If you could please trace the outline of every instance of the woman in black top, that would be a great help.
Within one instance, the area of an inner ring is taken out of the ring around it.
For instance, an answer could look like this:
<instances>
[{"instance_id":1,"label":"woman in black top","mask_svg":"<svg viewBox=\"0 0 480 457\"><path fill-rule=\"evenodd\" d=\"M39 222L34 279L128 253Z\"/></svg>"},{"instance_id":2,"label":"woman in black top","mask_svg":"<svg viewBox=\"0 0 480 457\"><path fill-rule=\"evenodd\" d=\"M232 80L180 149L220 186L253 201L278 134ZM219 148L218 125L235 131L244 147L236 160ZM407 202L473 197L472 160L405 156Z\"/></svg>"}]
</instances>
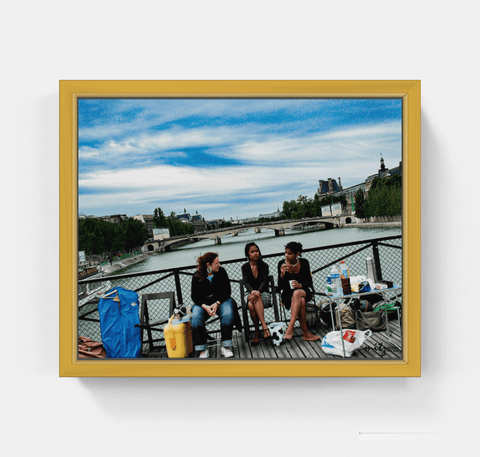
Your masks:
<instances>
[{"instance_id":1,"label":"woman in black top","mask_svg":"<svg viewBox=\"0 0 480 457\"><path fill-rule=\"evenodd\" d=\"M209 352L207 346L207 339L205 327L205 323L209 318L214 316L218 313L220 318L221 330L221 353L225 358L233 357L233 350L232 337L234 321L234 303L231 297L231 290L230 281L227 273L220 265L218 254L213 252L208 252L198 258L198 263L197 270L193 276L192 281L192 289L191 296L194 303L192 310L192 317L191 321L194 344L197 351L200 351L199 358L209 358Z\"/></svg>"},{"instance_id":2,"label":"woman in black top","mask_svg":"<svg viewBox=\"0 0 480 457\"><path fill-rule=\"evenodd\" d=\"M261 258L261 254L257 245L252 242L245 245L245 256L249 261L242 265L242 275L245 282L245 286L248 292L247 300L247 304L255 329L255 335L252 341L252 345L258 344L260 339L259 323L261 323L263 331L263 337L267 338L271 336L268 328L265 322L264 313L264 300L269 299L268 284L269 266Z\"/></svg>"},{"instance_id":3,"label":"woman in black top","mask_svg":"<svg viewBox=\"0 0 480 457\"><path fill-rule=\"evenodd\" d=\"M284 338L288 340L293 337L293 332L295 323L298 318L302 332L304 341L315 341L320 339L320 337L312 334L307 330L306 311L306 303L312 299L313 295L313 286L312 277L308 260L300 258L302 250L302 244L295 242L289 242L285 248L285 260L281 260L278 264L278 285L281 292L282 303L288 311L291 307L291 319Z\"/></svg>"}]
</instances>

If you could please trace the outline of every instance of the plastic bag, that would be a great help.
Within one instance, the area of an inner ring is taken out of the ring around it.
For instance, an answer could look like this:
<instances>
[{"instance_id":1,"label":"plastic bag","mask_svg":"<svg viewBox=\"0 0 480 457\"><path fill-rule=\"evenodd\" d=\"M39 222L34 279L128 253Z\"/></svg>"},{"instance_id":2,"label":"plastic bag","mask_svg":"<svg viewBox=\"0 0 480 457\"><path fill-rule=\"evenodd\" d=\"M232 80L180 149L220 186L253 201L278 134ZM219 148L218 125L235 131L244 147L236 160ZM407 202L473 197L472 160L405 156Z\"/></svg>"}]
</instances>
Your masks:
<instances>
[{"instance_id":1,"label":"plastic bag","mask_svg":"<svg viewBox=\"0 0 480 457\"><path fill-rule=\"evenodd\" d=\"M372 334L371 330L364 331L356 330L343 330L342 335L340 331L333 331L326 334L322 340L321 345L323 352L328 355L334 355L344 357L350 357L355 350L361 347L365 340L369 338ZM345 351L345 355L343 350L343 346L344 344ZM343 334L343 345L342 344L342 336Z\"/></svg>"}]
</instances>

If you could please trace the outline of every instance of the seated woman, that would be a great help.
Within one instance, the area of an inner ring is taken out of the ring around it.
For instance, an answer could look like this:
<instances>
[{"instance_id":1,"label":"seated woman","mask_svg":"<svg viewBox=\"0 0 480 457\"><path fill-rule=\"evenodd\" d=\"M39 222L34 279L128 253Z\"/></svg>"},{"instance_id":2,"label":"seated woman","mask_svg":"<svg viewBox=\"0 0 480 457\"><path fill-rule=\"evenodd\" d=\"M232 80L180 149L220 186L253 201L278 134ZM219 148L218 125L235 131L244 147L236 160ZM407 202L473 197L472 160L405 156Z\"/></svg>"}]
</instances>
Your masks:
<instances>
[{"instance_id":1,"label":"seated woman","mask_svg":"<svg viewBox=\"0 0 480 457\"><path fill-rule=\"evenodd\" d=\"M193 276L192 281L192 285L191 296L194 303L192 310L193 315L191 321L194 344L197 351L201 351L199 358L209 358L209 352L207 345L207 338L205 326L206 321L218 313L221 325L221 337L222 343L221 354L227 358L233 357L232 342L232 338L234 319L233 301L231 297L231 287L229 278L227 273L220 265L218 254L213 252L208 252L198 258L198 263L197 270Z\"/></svg>"},{"instance_id":2,"label":"seated woman","mask_svg":"<svg viewBox=\"0 0 480 457\"><path fill-rule=\"evenodd\" d=\"M271 336L268 328L265 322L264 313L264 302L269 303L271 299L268 289L268 284L269 266L261 258L261 254L259 248L255 243L251 242L245 246L245 255L249 262L242 265L242 276L245 282L245 286L248 292L247 300L247 304L255 329L255 335L252 341L252 345L257 345L260 340L259 322L261 323L263 331L263 337L267 338Z\"/></svg>"},{"instance_id":3,"label":"seated woman","mask_svg":"<svg viewBox=\"0 0 480 457\"><path fill-rule=\"evenodd\" d=\"M285 247L285 261L281 260L278 264L278 285L281 292L282 303L288 311L291 307L291 319L284 338L288 340L292 338L295 323L298 318L303 336L303 339L307 341L315 341L320 339L320 337L312 334L307 330L306 311L306 303L312 299L313 295L313 285L311 272L309 263L306 259L300 258L302 250L302 245L297 242L289 242Z\"/></svg>"}]
</instances>

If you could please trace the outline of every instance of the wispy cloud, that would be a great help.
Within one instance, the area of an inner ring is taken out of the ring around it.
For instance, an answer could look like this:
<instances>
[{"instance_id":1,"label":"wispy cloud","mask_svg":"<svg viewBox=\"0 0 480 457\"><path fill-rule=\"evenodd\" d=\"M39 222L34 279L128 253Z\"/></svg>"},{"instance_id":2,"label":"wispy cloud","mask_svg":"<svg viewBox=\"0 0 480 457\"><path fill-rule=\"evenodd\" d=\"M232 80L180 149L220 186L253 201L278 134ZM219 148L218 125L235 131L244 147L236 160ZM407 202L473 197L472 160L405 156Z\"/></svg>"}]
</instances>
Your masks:
<instances>
[{"instance_id":1,"label":"wispy cloud","mask_svg":"<svg viewBox=\"0 0 480 457\"><path fill-rule=\"evenodd\" d=\"M312 197L318 186L318 180L340 176L345 187L359 183L378 169L381 153L389 167L396 166L401 158L401 104L389 101L378 107L371 101L354 101L346 107L325 100L294 103L284 100L268 100L249 103L236 100L173 100L156 104L130 100L109 104L93 103L81 111L79 130L79 195L80 211L99 215L114 212L114 207L130 214L151 213L157 205L168 212L181 210L191 205L206 212L206 218L255 215L250 212L262 207L261 212L269 212L302 193Z\"/></svg>"}]
</instances>

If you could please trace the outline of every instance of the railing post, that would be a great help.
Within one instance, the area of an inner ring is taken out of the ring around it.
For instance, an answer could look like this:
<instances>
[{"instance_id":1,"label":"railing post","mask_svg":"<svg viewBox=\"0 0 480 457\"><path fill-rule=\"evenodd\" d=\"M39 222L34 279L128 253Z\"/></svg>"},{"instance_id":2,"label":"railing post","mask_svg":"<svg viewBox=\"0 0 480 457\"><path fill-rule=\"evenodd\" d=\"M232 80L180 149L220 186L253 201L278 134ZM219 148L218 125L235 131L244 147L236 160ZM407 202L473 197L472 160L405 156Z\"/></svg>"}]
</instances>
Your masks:
<instances>
[{"instance_id":1,"label":"railing post","mask_svg":"<svg viewBox=\"0 0 480 457\"><path fill-rule=\"evenodd\" d=\"M377 278L377 280L383 280L382 275L380 259L379 253L378 244L375 240L372 244L373 254L374 261Z\"/></svg>"},{"instance_id":2,"label":"railing post","mask_svg":"<svg viewBox=\"0 0 480 457\"><path fill-rule=\"evenodd\" d=\"M179 271L177 270L175 270L174 275L176 288L177 294L177 298L178 302L177 303L178 305L183 304L183 299L181 287Z\"/></svg>"}]
</instances>

